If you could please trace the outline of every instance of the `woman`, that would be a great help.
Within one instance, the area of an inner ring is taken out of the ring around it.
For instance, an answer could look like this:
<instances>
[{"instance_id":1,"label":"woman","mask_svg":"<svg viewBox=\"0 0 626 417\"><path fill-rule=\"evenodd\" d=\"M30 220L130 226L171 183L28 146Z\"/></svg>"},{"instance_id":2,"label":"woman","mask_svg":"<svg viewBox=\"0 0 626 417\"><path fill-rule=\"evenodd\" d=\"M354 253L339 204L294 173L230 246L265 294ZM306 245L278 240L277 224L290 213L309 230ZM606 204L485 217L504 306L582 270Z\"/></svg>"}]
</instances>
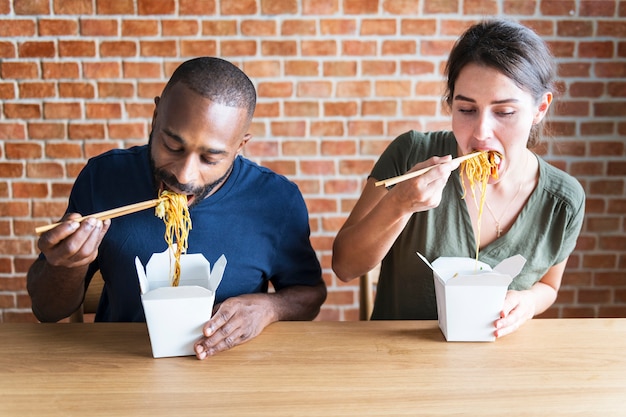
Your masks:
<instances>
[{"instance_id":1,"label":"woman","mask_svg":"<svg viewBox=\"0 0 626 417\"><path fill-rule=\"evenodd\" d=\"M420 252L430 261L442 256L474 257L479 246L479 260L491 265L518 253L528 259L525 267L509 288L499 319L494 324L495 337L500 337L513 332L526 321L543 312L555 301L567 260L574 248L582 224L584 211L584 191L576 180L545 162L529 149L538 144L542 121L552 102L555 73L553 59L545 43L530 29L512 22L498 20L479 23L469 28L455 44L446 66L447 86L445 101L452 113L452 131L423 133L412 131L402 134L391 143L375 165L361 196L335 240L333 250L333 270L342 281L351 281L383 261L372 319L437 319L437 311L432 274L415 253ZM467 176L463 176L463 185L453 158L473 151L498 151L503 157L498 166L498 178L489 178L481 224L477 223L480 189L475 187L476 200L469 191L463 199L463 189L471 190ZM375 186L375 182L438 163L442 164L422 175L387 188Z\"/></svg>"}]
</instances>

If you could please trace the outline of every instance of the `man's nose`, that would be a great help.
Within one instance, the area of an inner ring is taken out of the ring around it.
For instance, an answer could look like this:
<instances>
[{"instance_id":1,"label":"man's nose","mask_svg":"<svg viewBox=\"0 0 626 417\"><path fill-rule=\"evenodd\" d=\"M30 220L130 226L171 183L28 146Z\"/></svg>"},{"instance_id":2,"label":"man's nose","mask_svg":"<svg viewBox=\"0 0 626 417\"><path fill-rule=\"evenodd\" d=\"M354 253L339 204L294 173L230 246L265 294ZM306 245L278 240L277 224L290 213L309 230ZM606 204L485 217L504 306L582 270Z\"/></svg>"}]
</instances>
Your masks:
<instances>
[{"instance_id":1,"label":"man's nose","mask_svg":"<svg viewBox=\"0 0 626 417\"><path fill-rule=\"evenodd\" d=\"M195 183L198 177L199 173L199 162L193 155L189 155L181 161L178 167L177 172L174 173L179 183L184 184L191 184Z\"/></svg>"}]
</instances>

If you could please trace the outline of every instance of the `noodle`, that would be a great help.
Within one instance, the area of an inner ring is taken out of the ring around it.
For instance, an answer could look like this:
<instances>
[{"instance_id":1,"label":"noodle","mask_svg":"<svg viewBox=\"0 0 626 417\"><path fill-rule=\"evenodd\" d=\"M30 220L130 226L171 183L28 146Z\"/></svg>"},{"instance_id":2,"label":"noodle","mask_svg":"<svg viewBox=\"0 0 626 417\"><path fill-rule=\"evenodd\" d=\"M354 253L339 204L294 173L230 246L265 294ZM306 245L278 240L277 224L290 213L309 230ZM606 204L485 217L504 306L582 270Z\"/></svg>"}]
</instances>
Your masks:
<instances>
[{"instance_id":1,"label":"noodle","mask_svg":"<svg viewBox=\"0 0 626 417\"><path fill-rule=\"evenodd\" d=\"M180 278L180 258L182 253L185 252L188 246L188 234L192 227L189 211L187 205L187 196L164 190L159 197L163 200L156 206L155 215L160 218L163 219L166 227L165 234L165 240L171 252L173 244L176 242L177 246L174 254L175 260L172 281L172 286L178 286Z\"/></svg>"},{"instance_id":2,"label":"noodle","mask_svg":"<svg viewBox=\"0 0 626 417\"><path fill-rule=\"evenodd\" d=\"M480 241L481 220L486 197L486 189L489 177L498 178L498 164L502 155L494 151L480 153L477 157L472 158L462 162L460 168L461 186L462 184L463 194L462 198L465 198L466 194L465 184L463 179L465 174L470 184L471 191L475 204L476 202L476 196L474 187L475 183L479 183L481 188L481 195L480 202L476 204L478 209L477 220L476 253L476 260L478 260Z\"/></svg>"}]
</instances>

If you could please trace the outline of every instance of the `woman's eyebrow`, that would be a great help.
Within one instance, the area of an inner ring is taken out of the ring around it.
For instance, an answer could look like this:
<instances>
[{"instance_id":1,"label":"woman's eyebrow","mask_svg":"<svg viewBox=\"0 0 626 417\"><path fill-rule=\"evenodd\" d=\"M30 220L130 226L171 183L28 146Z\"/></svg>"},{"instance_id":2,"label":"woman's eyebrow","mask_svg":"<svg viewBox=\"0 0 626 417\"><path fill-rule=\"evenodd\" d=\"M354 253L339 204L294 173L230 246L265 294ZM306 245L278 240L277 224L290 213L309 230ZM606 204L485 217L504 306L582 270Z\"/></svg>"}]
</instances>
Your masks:
<instances>
[{"instance_id":1,"label":"woman's eyebrow","mask_svg":"<svg viewBox=\"0 0 626 417\"><path fill-rule=\"evenodd\" d=\"M520 100L513 98L507 98L509 99L505 99L493 101L492 100L491 104L499 104L518 103L519 101ZM456 101L464 101L472 103L476 103L476 100L473 99L459 94L454 97L455 102Z\"/></svg>"}]
</instances>

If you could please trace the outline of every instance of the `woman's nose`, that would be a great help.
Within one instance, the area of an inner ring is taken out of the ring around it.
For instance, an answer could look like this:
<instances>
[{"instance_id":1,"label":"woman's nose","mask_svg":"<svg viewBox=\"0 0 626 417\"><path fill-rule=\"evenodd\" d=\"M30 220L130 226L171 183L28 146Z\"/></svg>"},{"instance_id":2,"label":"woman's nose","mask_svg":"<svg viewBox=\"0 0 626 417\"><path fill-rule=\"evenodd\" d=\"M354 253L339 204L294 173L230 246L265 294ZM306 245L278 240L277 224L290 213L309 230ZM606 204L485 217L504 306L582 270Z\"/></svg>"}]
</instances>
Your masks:
<instances>
[{"instance_id":1,"label":"woman's nose","mask_svg":"<svg viewBox=\"0 0 626 417\"><path fill-rule=\"evenodd\" d=\"M474 127L474 137L478 140L485 140L493 136L493 119L487 114L483 113L476 119L476 123Z\"/></svg>"}]
</instances>

